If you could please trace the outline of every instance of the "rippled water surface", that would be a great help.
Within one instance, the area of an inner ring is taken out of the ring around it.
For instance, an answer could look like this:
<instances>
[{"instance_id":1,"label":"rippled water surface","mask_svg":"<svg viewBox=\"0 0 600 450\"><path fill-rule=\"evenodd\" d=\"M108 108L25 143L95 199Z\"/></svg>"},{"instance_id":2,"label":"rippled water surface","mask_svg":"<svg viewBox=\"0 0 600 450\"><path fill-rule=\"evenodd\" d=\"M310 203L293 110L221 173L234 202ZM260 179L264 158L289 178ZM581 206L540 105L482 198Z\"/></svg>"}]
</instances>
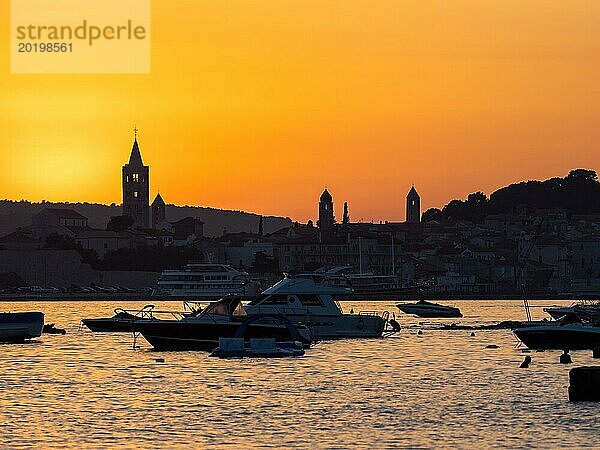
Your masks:
<instances>
[{"instance_id":1,"label":"rippled water surface","mask_svg":"<svg viewBox=\"0 0 600 450\"><path fill-rule=\"evenodd\" d=\"M0 304L1 311L42 310L48 322L67 329L68 335L45 335L34 343L19 345L0 345L0 429L2 448L37 447L254 447L367 448L406 447L573 447L600 447L600 405L591 403L571 404L567 400L568 372L572 366L598 364L589 351L572 352L574 365L568 366L558 364L559 352L530 353L534 361L528 370L517 368L524 356L510 330L482 331L441 331L421 319L401 315L402 333L387 339L329 341L317 344L303 358L221 360L200 352L152 352L141 338L142 349L133 350L131 334L93 333L79 328L80 318L110 316L115 306L142 307L142 302L18 302ZM448 320L469 323L525 318L520 301L458 301L449 303L460 307L465 318ZM344 310L396 310L392 302L344 303ZM570 302L534 301L534 318L544 316L540 306ZM177 309L179 304L172 302L159 305L163 308ZM498 349L485 349L488 344L498 344Z\"/></svg>"}]
</instances>

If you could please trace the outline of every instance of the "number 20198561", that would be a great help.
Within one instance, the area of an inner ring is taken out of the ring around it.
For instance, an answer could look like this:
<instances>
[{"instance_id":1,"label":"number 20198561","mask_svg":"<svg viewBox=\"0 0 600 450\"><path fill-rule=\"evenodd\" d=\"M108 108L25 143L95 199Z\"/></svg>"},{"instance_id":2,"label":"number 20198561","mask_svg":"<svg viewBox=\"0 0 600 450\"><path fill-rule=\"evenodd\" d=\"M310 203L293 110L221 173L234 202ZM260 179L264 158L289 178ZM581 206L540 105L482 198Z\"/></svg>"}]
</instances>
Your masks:
<instances>
[{"instance_id":1,"label":"number 20198561","mask_svg":"<svg viewBox=\"0 0 600 450\"><path fill-rule=\"evenodd\" d=\"M71 53L73 50L73 43L41 43L19 42L18 45L18 53L34 53L38 52L55 53Z\"/></svg>"}]
</instances>

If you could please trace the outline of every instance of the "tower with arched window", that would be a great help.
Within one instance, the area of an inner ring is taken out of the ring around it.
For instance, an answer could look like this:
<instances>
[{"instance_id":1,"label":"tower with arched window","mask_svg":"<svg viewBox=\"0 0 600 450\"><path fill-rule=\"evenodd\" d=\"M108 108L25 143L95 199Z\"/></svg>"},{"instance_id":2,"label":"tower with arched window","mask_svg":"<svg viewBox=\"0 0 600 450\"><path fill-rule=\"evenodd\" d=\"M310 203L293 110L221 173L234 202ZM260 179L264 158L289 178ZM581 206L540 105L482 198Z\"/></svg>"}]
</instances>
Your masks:
<instances>
[{"instance_id":1,"label":"tower with arched window","mask_svg":"<svg viewBox=\"0 0 600 450\"><path fill-rule=\"evenodd\" d=\"M129 160L122 168L122 183L123 197L122 206L123 210L122 214L130 217L134 219L134 227L141 228L149 228L149 166L143 164L138 142L137 139L137 129L134 129L134 141Z\"/></svg>"},{"instance_id":2,"label":"tower with arched window","mask_svg":"<svg viewBox=\"0 0 600 450\"><path fill-rule=\"evenodd\" d=\"M413 185L407 195L406 212L406 222L411 223L420 223L420 211L421 213L420 204L420 197Z\"/></svg>"},{"instance_id":3,"label":"tower with arched window","mask_svg":"<svg viewBox=\"0 0 600 450\"><path fill-rule=\"evenodd\" d=\"M321 231L329 231L334 227L335 221L333 207L333 200L331 195L326 188L320 197L319 204L319 218L317 224Z\"/></svg>"}]
</instances>

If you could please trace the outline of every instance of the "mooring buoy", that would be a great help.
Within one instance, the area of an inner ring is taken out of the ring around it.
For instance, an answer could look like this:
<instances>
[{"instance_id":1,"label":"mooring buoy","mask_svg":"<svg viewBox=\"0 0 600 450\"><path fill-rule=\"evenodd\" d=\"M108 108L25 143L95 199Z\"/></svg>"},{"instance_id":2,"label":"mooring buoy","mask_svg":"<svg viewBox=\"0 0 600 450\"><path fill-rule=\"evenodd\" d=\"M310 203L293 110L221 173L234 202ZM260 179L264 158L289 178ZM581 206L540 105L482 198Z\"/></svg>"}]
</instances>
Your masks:
<instances>
[{"instance_id":1,"label":"mooring buoy","mask_svg":"<svg viewBox=\"0 0 600 450\"><path fill-rule=\"evenodd\" d=\"M530 355L526 355L523 361L520 366L520 368L528 368L530 363L531 363L532 359Z\"/></svg>"},{"instance_id":2,"label":"mooring buoy","mask_svg":"<svg viewBox=\"0 0 600 450\"><path fill-rule=\"evenodd\" d=\"M564 350L563 354L560 355L559 362L562 364L568 364L572 363L572 359L569 353L569 352L568 348L567 350Z\"/></svg>"}]
</instances>

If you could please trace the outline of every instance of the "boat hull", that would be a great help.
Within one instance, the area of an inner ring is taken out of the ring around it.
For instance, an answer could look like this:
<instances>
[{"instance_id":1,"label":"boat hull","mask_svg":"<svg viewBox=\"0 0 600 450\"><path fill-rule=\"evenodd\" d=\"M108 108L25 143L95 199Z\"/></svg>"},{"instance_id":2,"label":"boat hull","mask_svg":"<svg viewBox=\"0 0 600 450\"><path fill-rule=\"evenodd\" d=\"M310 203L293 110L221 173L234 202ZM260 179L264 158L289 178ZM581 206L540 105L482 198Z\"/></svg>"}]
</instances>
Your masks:
<instances>
[{"instance_id":1,"label":"boat hull","mask_svg":"<svg viewBox=\"0 0 600 450\"><path fill-rule=\"evenodd\" d=\"M134 322L138 322L140 321L108 318L102 318L98 319L83 319L82 323L93 332L134 332Z\"/></svg>"},{"instance_id":2,"label":"boat hull","mask_svg":"<svg viewBox=\"0 0 600 450\"><path fill-rule=\"evenodd\" d=\"M354 338L374 338L381 337L385 328L386 320L379 316L358 314L354 315L345 314L341 315L299 314L287 312L284 316L293 323L300 325L305 325L310 328L313 336L316 340ZM256 311L262 312L259 307Z\"/></svg>"},{"instance_id":3,"label":"boat hull","mask_svg":"<svg viewBox=\"0 0 600 450\"><path fill-rule=\"evenodd\" d=\"M521 328L514 330L515 335L530 349L541 350L548 350L552 349L563 350L575 350L600 348L600 328L580 325L568 326L555 325L557 326L550 326Z\"/></svg>"},{"instance_id":4,"label":"boat hull","mask_svg":"<svg viewBox=\"0 0 600 450\"><path fill-rule=\"evenodd\" d=\"M162 320L143 323L137 321L134 326L136 332L140 332L145 339L158 351L167 350L196 350L211 351L219 346L219 338L245 337L245 339L258 338L273 338L282 342L295 340L286 326L278 325L253 323L248 325L243 336L235 336L242 325L242 322L218 322L212 323L188 321L180 321Z\"/></svg>"},{"instance_id":5,"label":"boat hull","mask_svg":"<svg viewBox=\"0 0 600 450\"><path fill-rule=\"evenodd\" d=\"M379 316L363 315L323 316L312 315L308 318L300 316L288 316L289 319L296 323L302 323L308 326L316 339L333 339L356 338L376 338L381 337L384 330L386 321Z\"/></svg>"},{"instance_id":6,"label":"boat hull","mask_svg":"<svg viewBox=\"0 0 600 450\"><path fill-rule=\"evenodd\" d=\"M40 312L26 312L22 313L0 313L0 342L20 342L41 336L44 324L44 314Z\"/></svg>"},{"instance_id":7,"label":"boat hull","mask_svg":"<svg viewBox=\"0 0 600 450\"><path fill-rule=\"evenodd\" d=\"M422 307L418 305L408 304L398 304L397 306L403 313L408 314L415 315L419 317L426 318L458 318L463 317L459 309L451 307L437 307L439 308Z\"/></svg>"}]
</instances>

